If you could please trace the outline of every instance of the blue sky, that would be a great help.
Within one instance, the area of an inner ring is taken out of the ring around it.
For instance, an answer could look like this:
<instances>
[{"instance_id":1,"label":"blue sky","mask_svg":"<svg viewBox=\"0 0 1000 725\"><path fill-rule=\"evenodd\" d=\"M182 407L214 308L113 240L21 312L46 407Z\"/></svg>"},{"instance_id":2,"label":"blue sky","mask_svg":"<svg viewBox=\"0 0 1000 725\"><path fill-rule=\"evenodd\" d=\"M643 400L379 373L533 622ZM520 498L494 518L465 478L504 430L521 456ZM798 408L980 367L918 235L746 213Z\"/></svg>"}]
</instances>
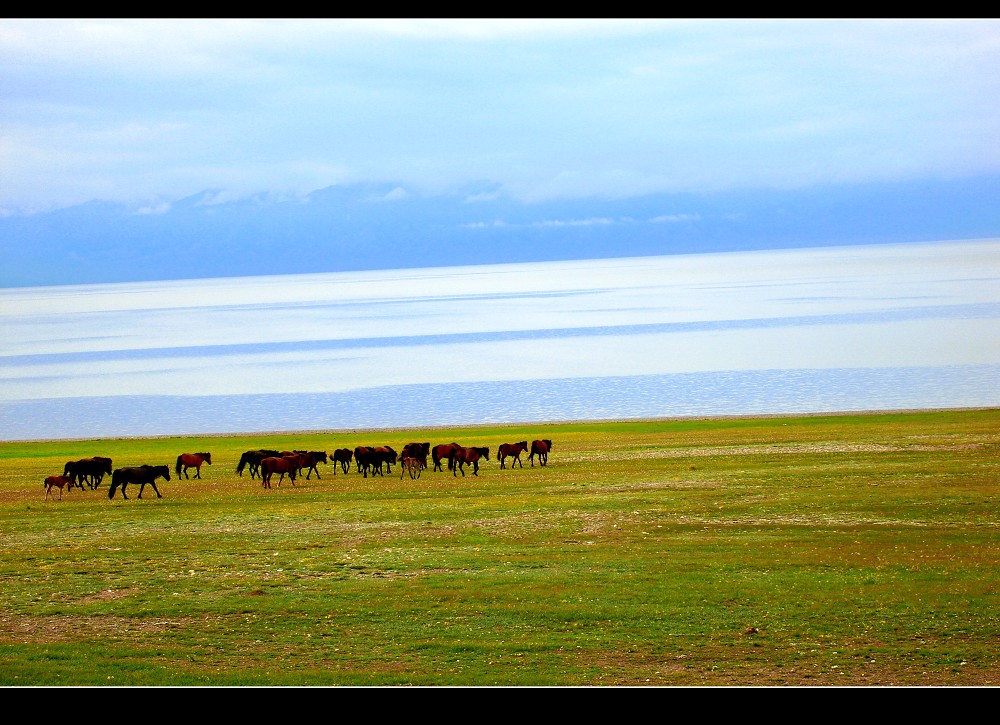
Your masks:
<instances>
[{"instance_id":1,"label":"blue sky","mask_svg":"<svg viewBox=\"0 0 1000 725\"><path fill-rule=\"evenodd\" d=\"M471 199L502 193L525 203L582 198L619 199L650 193L698 193L741 188L795 189L814 185L966 178L1000 173L1000 21L995 19L545 20L522 19L248 20L0 19L0 210L5 214L48 210L100 199L163 212L175 200L210 189L219 201L257 194L294 198L328 186L366 182L398 184L397 195L460 193Z\"/></svg>"}]
</instances>

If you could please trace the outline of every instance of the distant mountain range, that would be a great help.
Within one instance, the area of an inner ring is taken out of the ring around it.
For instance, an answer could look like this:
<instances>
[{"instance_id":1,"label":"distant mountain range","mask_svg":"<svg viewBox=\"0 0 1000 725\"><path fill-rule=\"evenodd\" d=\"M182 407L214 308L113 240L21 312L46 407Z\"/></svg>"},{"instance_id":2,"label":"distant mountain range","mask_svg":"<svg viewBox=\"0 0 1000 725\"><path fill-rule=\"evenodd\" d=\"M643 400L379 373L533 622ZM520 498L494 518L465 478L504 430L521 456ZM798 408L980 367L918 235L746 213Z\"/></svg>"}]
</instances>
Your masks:
<instances>
[{"instance_id":1,"label":"distant mountain range","mask_svg":"<svg viewBox=\"0 0 1000 725\"><path fill-rule=\"evenodd\" d=\"M264 196L227 200L221 192L209 191L153 208L98 201L44 213L0 217L0 286L8 287L447 266L825 246L1000 237L1000 176L952 180L815 187L809 189L736 191L712 194L655 194L625 199L581 199L526 203L507 198L489 183L474 185L454 195L424 197L393 183L331 186L290 201Z\"/></svg>"}]
</instances>

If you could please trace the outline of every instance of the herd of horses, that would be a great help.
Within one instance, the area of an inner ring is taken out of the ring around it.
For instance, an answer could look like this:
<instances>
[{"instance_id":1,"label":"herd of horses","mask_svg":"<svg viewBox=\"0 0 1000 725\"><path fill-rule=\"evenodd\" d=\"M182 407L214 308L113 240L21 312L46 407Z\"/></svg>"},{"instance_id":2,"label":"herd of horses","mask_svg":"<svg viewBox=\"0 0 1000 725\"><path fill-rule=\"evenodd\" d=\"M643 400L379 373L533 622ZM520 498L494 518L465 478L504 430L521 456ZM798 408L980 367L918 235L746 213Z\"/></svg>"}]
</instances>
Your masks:
<instances>
[{"instance_id":1,"label":"herd of horses","mask_svg":"<svg viewBox=\"0 0 1000 725\"><path fill-rule=\"evenodd\" d=\"M462 446L455 442L433 446L428 442L406 444L398 454L391 446L358 446L353 449L339 448L329 455L324 451L259 449L243 452L235 471L241 478L245 469L252 478L260 478L262 487L272 489L273 474L280 474L276 482L279 487L287 474L291 484L304 471L308 480L314 472L320 478L318 463L331 464L333 472L351 473L352 467L365 477L390 475L392 465L400 465L400 479L407 475L416 480L428 466L428 457L435 471L445 472L444 466L455 475L466 476L465 467L470 465L472 474L478 476L481 461L490 459L489 447ZM170 467L145 465L112 469L112 458L98 456L65 463L62 476L50 476L45 479L46 501L54 488L58 488L60 500L64 489L89 487L93 491L99 487L105 475L112 475L108 495L112 500L117 490L127 500L126 485L135 483L140 487L137 497L141 499L145 486L150 485L159 498L163 498L155 483L160 478L170 481ZM553 441L547 439L537 439L528 445L527 441L503 444L498 447L496 455L502 469L519 465L523 469L522 453L528 453L530 465L534 466L536 457L540 466L546 466ZM194 479L201 478L201 466L205 463L212 465L211 454L206 452L180 454L176 459L175 476L190 479L189 469L195 469Z\"/></svg>"}]
</instances>

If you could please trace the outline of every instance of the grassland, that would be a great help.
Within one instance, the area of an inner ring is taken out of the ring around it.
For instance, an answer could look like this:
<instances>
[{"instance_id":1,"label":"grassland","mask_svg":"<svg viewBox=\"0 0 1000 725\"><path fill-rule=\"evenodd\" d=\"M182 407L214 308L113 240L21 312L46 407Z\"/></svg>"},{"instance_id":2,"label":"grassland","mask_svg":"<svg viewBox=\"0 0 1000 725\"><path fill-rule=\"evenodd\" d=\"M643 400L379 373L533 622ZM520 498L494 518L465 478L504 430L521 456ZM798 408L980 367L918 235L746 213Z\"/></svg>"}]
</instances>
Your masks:
<instances>
[{"instance_id":1,"label":"grassland","mask_svg":"<svg viewBox=\"0 0 1000 725\"><path fill-rule=\"evenodd\" d=\"M7 686L481 685L528 686L996 686L1000 676L1000 409L863 415L625 422L441 429L0 444L1 572L4 605L0 616L0 684ZM500 470L493 454L476 478L426 470L418 480L337 473L321 464L322 477L264 490L258 481L234 474L242 451L261 447L321 449L426 441L490 446L532 438L553 439L549 465ZM108 500L107 484L46 501L42 481L72 459L107 454L116 465L171 464L181 452L211 451L202 479L159 483L164 496Z\"/></svg>"}]
</instances>

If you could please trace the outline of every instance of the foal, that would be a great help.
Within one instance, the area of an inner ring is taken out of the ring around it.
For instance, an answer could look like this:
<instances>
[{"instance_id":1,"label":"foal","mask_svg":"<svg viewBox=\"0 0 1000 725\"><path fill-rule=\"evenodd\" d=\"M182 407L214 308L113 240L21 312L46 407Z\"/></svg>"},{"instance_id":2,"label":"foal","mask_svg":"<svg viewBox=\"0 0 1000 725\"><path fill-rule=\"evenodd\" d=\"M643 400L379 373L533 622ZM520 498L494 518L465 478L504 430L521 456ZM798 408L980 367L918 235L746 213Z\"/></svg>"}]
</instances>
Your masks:
<instances>
[{"instance_id":1,"label":"foal","mask_svg":"<svg viewBox=\"0 0 1000 725\"><path fill-rule=\"evenodd\" d=\"M58 487L60 492L59 499L60 501L62 498L64 487L68 487L71 489L73 486L73 482L70 477L60 476L50 476L45 479L43 486L46 488L46 494L45 498L47 501L53 487Z\"/></svg>"},{"instance_id":2,"label":"foal","mask_svg":"<svg viewBox=\"0 0 1000 725\"><path fill-rule=\"evenodd\" d=\"M400 479L408 472L412 480L413 479L419 478L424 467L424 462L415 457L405 456L401 461L400 465L401 471Z\"/></svg>"}]
</instances>

